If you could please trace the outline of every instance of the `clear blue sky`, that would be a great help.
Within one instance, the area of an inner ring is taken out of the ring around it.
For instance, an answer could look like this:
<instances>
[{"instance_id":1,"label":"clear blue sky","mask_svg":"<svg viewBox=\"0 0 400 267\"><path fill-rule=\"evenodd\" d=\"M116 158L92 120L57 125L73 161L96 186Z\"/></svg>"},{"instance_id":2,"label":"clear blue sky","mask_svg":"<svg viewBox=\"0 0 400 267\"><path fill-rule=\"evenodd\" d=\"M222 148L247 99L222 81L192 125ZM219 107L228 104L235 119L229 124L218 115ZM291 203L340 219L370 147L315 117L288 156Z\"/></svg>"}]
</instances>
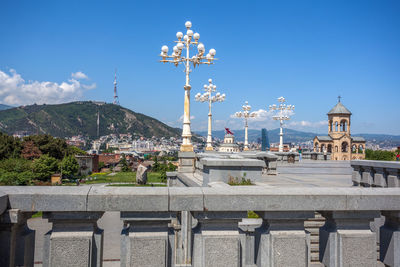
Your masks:
<instances>
[{"instance_id":1,"label":"clear blue sky","mask_svg":"<svg viewBox=\"0 0 400 267\"><path fill-rule=\"evenodd\" d=\"M184 31L185 20L192 20L194 32L199 32L206 49L216 48L219 60L215 65L196 68L191 74L193 130L202 130L206 128L207 104L194 102L193 97L209 79L213 78L219 90L227 95L226 102L214 104L215 127L220 130L224 125L237 130L243 123L230 117L247 99L254 110L264 110L280 96L286 97L288 103L297 106L289 128L327 133L326 114L336 103L338 94L342 96L342 103L353 112L352 133L377 133L400 134L400 1L188 1L184 2L124 1L25 1L3 0L0 9L0 103L43 102L63 102L72 100L71 92L77 92L75 98L112 102L114 69L118 68L118 88L121 105L154 117L171 125L180 126L179 118L183 113L183 87L185 80L182 67L158 63L161 45L167 44L171 49L177 31ZM268 117L252 123L251 128L275 128L279 125ZM71 74L80 71L90 79L71 78ZM37 86L52 93L35 92ZM60 93L59 87L66 91Z\"/></svg>"}]
</instances>

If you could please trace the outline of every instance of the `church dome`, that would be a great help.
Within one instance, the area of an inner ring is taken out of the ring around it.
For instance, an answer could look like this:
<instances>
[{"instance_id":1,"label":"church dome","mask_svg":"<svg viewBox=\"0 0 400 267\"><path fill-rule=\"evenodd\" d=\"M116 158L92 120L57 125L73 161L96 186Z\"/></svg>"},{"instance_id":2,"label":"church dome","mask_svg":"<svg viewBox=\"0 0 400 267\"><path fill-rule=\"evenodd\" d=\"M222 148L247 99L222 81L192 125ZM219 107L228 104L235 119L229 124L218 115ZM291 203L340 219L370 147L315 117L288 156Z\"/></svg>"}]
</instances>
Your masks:
<instances>
[{"instance_id":1,"label":"church dome","mask_svg":"<svg viewBox=\"0 0 400 267\"><path fill-rule=\"evenodd\" d=\"M350 115L352 114L340 101L326 114L328 115L337 114L341 114Z\"/></svg>"}]
</instances>

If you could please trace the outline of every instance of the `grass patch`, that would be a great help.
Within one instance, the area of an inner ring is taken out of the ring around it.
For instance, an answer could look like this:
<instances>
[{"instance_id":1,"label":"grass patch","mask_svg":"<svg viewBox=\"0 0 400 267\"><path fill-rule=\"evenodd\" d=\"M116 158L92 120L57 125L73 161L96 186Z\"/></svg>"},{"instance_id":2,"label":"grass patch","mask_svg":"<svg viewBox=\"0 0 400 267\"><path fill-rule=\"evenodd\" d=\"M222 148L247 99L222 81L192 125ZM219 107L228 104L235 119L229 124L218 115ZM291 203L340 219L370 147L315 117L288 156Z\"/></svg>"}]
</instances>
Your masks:
<instances>
[{"instance_id":1,"label":"grass patch","mask_svg":"<svg viewBox=\"0 0 400 267\"><path fill-rule=\"evenodd\" d=\"M165 187L168 185L164 184L147 184L143 185L131 183L129 184L111 184L106 186L111 186L128 187Z\"/></svg>"},{"instance_id":2,"label":"grass patch","mask_svg":"<svg viewBox=\"0 0 400 267\"><path fill-rule=\"evenodd\" d=\"M40 211L32 215L32 218L41 218L42 216L42 212Z\"/></svg>"},{"instance_id":3,"label":"grass patch","mask_svg":"<svg viewBox=\"0 0 400 267\"><path fill-rule=\"evenodd\" d=\"M253 185L253 184L250 179L245 179L243 176L240 181L238 177L230 177L228 183L229 185L234 186L235 186L252 185Z\"/></svg>"},{"instance_id":4,"label":"grass patch","mask_svg":"<svg viewBox=\"0 0 400 267\"><path fill-rule=\"evenodd\" d=\"M247 211L247 217L250 218L260 218L258 214L257 214L253 211L249 210L251 211Z\"/></svg>"},{"instance_id":5,"label":"grass patch","mask_svg":"<svg viewBox=\"0 0 400 267\"><path fill-rule=\"evenodd\" d=\"M136 172L117 172L113 174L115 175L109 175L112 173L95 173L86 177L86 181L82 181L82 184L87 184L110 183L136 183ZM161 183L163 182L161 178L161 173L155 172L148 172L147 175L148 180L146 181L149 183ZM74 185L77 183L72 182L68 182L63 185Z\"/></svg>"}]
</instances>

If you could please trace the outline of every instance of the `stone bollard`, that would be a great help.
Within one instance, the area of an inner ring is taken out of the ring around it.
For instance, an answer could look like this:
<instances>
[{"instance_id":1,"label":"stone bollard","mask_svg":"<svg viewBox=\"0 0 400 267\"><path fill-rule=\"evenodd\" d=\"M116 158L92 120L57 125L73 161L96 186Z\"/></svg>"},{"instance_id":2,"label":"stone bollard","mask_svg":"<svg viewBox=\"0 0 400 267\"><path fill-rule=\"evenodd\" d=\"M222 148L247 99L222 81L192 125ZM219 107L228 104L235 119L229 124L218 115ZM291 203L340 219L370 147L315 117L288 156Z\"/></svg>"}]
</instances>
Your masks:
<instances>
[{"instance_id":1,"label":"stone bollard","mask_svg":"<svg viewBox=\"0 0 400 267\"><path fill-rule=\"evenodd\" d=\"M6 211L0 215L0 266L34 266L35 232L27 227L27 220L34 214L30 212L22 212L17 209L11 209Z\"/></svg>"},{"instance_id":2,"label":"stone bollard","mask_svg":"<svg viewBox=\"0 0 400 267\"><path fill-rule=\"evenodd\" d=\"M125 226L121 234L121 267L126 266L138 267L147 266L173 266L173 252L175 235L174 234L174 230L170 227L171 220L175 218L175 213L165 212L121 212L121 220L123 220Z\"/></svg>"},{"instance_id":3,"label":"stone bollard","mask_svg":"<svg viewBox=\"0 0 400 267\"><path fill-rule=\"evenodd\" d=\"M193 212L193 216L198 220L198 224L194 231L192 267L201 267L224 266L237 267L241 266L241 241L238 228L239 221L247 217L247 212L219 212Z\"/></svg>"},{"instance_id":4,"label":"stone bollard","mask_svg":"<svg viewBox=\"0 0 400 267\"><path fill-rule=\"evenodd\" d=\"M353 165L352 178L353 186L360 186L362 174L362 170L361 166L355 165Z\"/></svg>"},{"instance_id":5,"label":"stone bollard","mask_svg":"<svg viewBox=\"0 0 400 267\"><path fill-rule=\"evenodd\" d=\"M374 167L374 186L379 187L383 187L383 188L387 187L387 176L386 176L384 168L380 167Z\"/></svg>"},{"instance_id":6,"label":"stone bollard","mask_svg":"<svg viewBox=\"0 0 400 267\"><path fill-rule=\"evenodd\" d=\"M264 226L260 235L257 259L257 266L267 267L278 266L294 267L309 266L310 264L310 234L304 230L304 222L306 219L314 217L314 211L292 211L288 212L284 211L278 211L276 212L257 212L264 221Z\"/></svg>"},{"instance_id":7,"label":"stone bollard","mask_svg":"<svg viewBox=\"0 0 400 267\"><path fill-rule=\"evenodd\" d=\"M104 212L44 212L43 217L53 224L52 230L45 234L43 252L43 267L68 266L78 266L82 267L86 266L91 267L98 266L102 266L103 240L103 231L97 227L97 222Z\"/></svg>"},{"instance_id":8,"label":"stone bollard","mask_svg":"<svg viewBox=\"0 0 400 267\"><path fill-rule=\"evenodd\" d=\"M369 166L363 166L362 176L361 178L361 182L360 182L363 187L371 187L374 183L374 174L373 167Z\"/></svg>"},{"instance_id":9,"label":"stone bollard","mask_svg":"<svg viewBox=\"0 0 400 267\"><path fill-rule=\"evenodd\" d=\"M390 211L392 212L386 211L381 213L386 217L385 223L380 229L380 259L386 266L396 267L400 266L400 211Z\"/></svg>"},{"instance_id":10,"label":"stone bollard","mask_svg":"<svg viewBox=\"0 0 400 267\"><path fill-rule=\"evenodd\" d=\"M380 211L328 211L320 213L327 219L325 225L320 228L320 261L326 266L376 266L377 262L376 245L377 241L376 234L370 230L370 223L375 218L380 217Z\"/></svg>"},{"instance_id":11,"label":"stone bollard","mask_svg":"<svg viewBox=\"0 0 400 267\"><path fill-rule=\"evenodd\" d=\"M400 180L399 169L395 169L390 168L386 169L388 174L387 177L387 181L388 187L400 187Z\"/></svg>"}]
</instances>

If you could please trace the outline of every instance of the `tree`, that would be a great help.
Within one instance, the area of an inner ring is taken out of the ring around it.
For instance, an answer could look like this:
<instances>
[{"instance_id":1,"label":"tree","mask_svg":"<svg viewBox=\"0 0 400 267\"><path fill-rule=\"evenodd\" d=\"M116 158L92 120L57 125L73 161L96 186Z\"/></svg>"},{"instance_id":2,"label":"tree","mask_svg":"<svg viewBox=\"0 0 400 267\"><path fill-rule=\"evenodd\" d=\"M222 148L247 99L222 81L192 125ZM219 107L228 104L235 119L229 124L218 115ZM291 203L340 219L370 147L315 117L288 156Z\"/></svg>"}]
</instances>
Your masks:
<instances>
[{"instance_id":1,"label":"tree","mask_svg":"<svg viewBox=\"0 0 400 267\"><path fill-rule=\"evenodd\" d=\"M366 159L369 160L378 160L387 161L391 161L395 160L395 153L391 151L377 150L366 149Z\"/></svg>"},{"instance_id":2,"label":"tree","mask_svg":"<svg viewBox=\"0 0 400 267\"><path fill-rule=\"evenodd\" d=\"M39 149L42 153L43 154L47 154L50 156L59 160L62 160L65 154L67 154L68 150L68 146L65 140L58 138L54 138L53 136L49 135L33 135L24 138L24 141L32 141Z\"/></svg>"},{"instance_id":3,"label":"tree","mask_svg":"<svg viewBox=\"0 0 400 267\"><path fill-rule=\"evenodd\" d=\"M22 143L23 147L23 150L22 148L21 156L26 159L33 160L31 159L39 158L42 154L42 153L39 149L34 143L33 141L26 141Z\"/></svg>"},{"instance_id":4,"label":"tree","mask_svg":"<svg viewBox=\"0 0 400 267\"><path fill-rule=\"evenodd\" d=\"M79 169L79 165L76 159L73 155L69 155L64 157L60 164L60 172L61 172L63 176L70 178L77 174L77 173Z\"/></svg>"},{"instance_id":5,"label":"tree","mask_svg":"<svg viewBox=\"0 0 400 267\"><path fill-rule=\"evenodd\" d=\"M50 179L52 174L56 173L58 170L58 162L56 158L52 157L47 154L46 154L33 161L33 169L35 176L37 179L45 181Z\"/></svg>"},{"instance_id":6,"label":"tree","mask_svg":"<svg viewBox=\"0 0 400 267\"><path fill-rule=\"evenodd\" d=\"M8 135L0 132L0 160L8 158L16 158L20 156L21 148L21 143L18 139Z\"/></svg>"},{"instance_id":7,"label":"tree","mask_svg":"<svg viewBox=\"0 0 400 267\"><path fill-rule=\"evenodd\" d=\"M0 185L25 185L30 184L34 177L32 170L32 165L31 161L21 158L8 158L0 161Z\"/></svg>"},{"instance_id":8,"label":"tree","mask_svg":"<svg viewBox=\"0 0 400 267\"><path fill-rule=\"evenodd\" d=\"M154 162L152 166L152 171L157 172L158 172L160 168L160 164L158 162L157 156L154 157Z\"/></svg>"},{"instance_id":9,"label":"tree","mask_svg":"<svg viewBox=\"0 0 400 267\"><path fill-rule=\"evenodd\" d=\"M121 162L120 162L122 166L121 168L122 172L129 172L130 170L128 163L124 154L122 156Z\"/></svg>"}]
</instances>

